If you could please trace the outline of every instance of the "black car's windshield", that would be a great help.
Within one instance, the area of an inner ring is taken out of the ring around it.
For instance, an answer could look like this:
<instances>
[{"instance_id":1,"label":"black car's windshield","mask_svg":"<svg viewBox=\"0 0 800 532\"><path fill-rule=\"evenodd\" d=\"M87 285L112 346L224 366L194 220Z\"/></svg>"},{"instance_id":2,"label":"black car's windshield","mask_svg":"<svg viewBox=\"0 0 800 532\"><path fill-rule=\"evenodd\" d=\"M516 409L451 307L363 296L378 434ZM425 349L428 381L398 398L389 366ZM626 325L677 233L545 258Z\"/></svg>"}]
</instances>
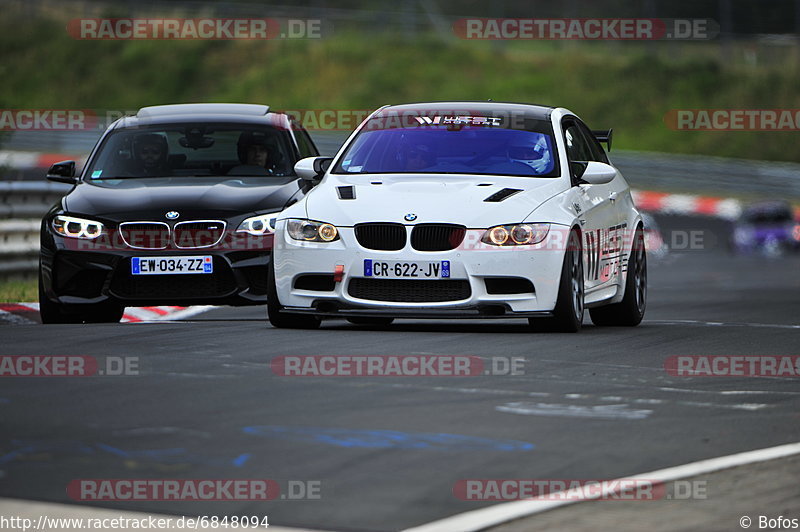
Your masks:
<instances>
[{"instance_id":1,"label":"black car's windshield","mask_svg":"<svg viewBox=\"0 0 800 532\"><path fill-rule=\"evenodd\" d=\"M753 224L779 224L793 222L793 214L789 207L784 209L756 210L746 212L743 217L744 221Z\"/></svg>"},{"instance_id":2,"label":"black car's windshield","mask_svg":"<svg viewBox=\"0 0 800 532\"><path fill-rule=\"evenodd\" d=\"M512 128L498 118L478 116L427 116L391 126L382 116L371 119L348 148L333 173L361 174L366 173L415 173L428 174L455 173L544 177L555 177L559 175L552 131L549 121L532 119L519 120Z\"/></svg>"},{"instance_id":3,"label":"black car's windshield","mask_svg":"<svg viewBox=\"0 0 800 532\"><path fill-rule=\"evenodd\" d=\"M153 177L235 176L260 176L264 177L293 175L294 156L287 131L272 127L235 124L178 124L155 127L118 130L107 136L98 152L85 173L87 180Z\"/></svg>"}]
</instances>

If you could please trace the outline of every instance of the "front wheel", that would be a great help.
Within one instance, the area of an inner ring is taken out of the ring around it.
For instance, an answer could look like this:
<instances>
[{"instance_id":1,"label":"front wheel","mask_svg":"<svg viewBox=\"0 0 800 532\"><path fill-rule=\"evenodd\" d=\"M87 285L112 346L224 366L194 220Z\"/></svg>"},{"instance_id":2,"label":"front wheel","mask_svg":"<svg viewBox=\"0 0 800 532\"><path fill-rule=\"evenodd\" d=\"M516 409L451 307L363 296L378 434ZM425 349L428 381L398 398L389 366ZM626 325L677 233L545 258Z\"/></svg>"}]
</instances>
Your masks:
<instances>
[{"instance_id":1,"label":"front wheel","mask_svg":"<svg viewBox=\"0 0 800 532\"><path fill-rule=\"evenodd\" d=\"M303 329L315 329L319 327L320 323L320 319L316 316L288 314L283 312L283 308L278 299L274 271L274 256L270 261L268 268L267 291L267 316L271 325L276 328Z\"/></svg>"},{"instance_id":2,"label":"front wheel","mask_svg":"<svg viewBox=\"0 0 800 532\"><path fill-rule=\"evenodd\" d=\"M562 268L556 305L551 318L529 318L530 327L535 331L550 332L576 332L580 330L584 315L584 275L580 235L574 230L570 234Z\"/></svg>"},{"instance_id":3,"label":"front wheel","mask_svg":"<svg viewBox=\"0 0 800 532\"><path fill-rule=\"evenodd\" d=\"M646 252L642 230L638 228L635 233L633 246L628 263L628 272L623 299L618 303L590 309L590 316L593 323L599 326L637 326L642 320L646 309L647 289L647 271Z\"/></svg>"}]
</instances>

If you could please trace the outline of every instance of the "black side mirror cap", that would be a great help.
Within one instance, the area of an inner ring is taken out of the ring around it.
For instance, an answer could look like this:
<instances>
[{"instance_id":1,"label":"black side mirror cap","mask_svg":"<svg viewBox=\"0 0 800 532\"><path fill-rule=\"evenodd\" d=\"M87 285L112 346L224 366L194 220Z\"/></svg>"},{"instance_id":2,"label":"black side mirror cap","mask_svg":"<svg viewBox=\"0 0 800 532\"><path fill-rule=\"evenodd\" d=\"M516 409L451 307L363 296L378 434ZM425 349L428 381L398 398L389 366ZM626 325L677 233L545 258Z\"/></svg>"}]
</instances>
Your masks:
<instances>
[{"instance_id":1,"label":"black side mirror cap","mask_svg":"<svg viewBox=\"0 0 800 532\"><path fill-rule=\"evenodd\" d=\"M48 170L46 178L51 181L70 184L77 184L78 180L75 175L76 171L76 163L73 159L72 160L64 161L53 164Z\"/></svg>"}]
</instances>

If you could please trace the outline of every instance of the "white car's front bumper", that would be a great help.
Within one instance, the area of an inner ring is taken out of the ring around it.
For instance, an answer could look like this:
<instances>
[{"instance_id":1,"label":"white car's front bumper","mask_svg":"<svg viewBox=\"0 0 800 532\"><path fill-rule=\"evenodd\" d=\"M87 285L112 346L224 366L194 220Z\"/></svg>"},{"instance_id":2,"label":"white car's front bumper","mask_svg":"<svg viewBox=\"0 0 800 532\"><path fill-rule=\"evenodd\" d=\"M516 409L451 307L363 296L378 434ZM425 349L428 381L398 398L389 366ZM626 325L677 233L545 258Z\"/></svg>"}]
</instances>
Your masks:
<instances>
[{"instance_id":1,"label":"white car's front bumper","mask_svg":"<svg viewBox=\"0 0 800 532\"><path fill-rule=\"evenodd\" d=\"M542 243L530 246L499 247L479 242L485 230L468 230L463 243L457 249L438 252L424 252L413 250L408 243L400 251L377 251L364 248L357 241L353 228L339 227L340 239L329 243L302 242L293 239L285 232L286 221L278 223L273 251L276 286L279 301L286 311L351 316L463 317L542 316L551 312L555 306L565 250L562 240L565 230L552 230ZM450 261L450 279L399 279L380 285L388 290L384 293L369 284L379 280L364 275L364 259L379 261L437 262ZM487 287L487 279L493 279L516 278L510 283L518 285L520 277L531 282L533 289L512 293L498 293L496 281L494 287ZM319 275L318 279L331 280L337 266L344 266L341 281L325 283L313 290L297 287L298 280L309 275ZM398 291L424 301L389 301L385 299L398 298ZM452 282L460 282L460 288L452 290ZM364 285L374 288L364 296ZM449 294L460 294L451 300ZM448 300L431 301L443 297Z\"/></svg>"}]
</instances>

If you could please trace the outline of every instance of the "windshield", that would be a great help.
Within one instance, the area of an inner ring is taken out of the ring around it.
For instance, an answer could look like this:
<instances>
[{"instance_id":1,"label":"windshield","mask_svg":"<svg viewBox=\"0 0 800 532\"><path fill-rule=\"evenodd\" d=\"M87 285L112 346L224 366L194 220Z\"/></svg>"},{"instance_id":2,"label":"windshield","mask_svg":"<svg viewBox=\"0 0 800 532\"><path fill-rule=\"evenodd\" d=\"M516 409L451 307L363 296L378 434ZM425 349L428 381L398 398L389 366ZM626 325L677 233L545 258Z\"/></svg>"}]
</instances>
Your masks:
<instances>
[{"instance_id":1,"label":"windshield","mask_svg":"<svg viewBox=\"0 0 800 532\"><path fill-rule=\"evenodd\" d=\"M756 224L780 224L794 221L791 210L787 209L777 209L775 210L760 210L748 212L744 216L745 222Z\"/></svg>"},{"instance_id":2,"label":"windshield","mask_svg":"<svg viewBox=\"0 0 800 532\"><path fill-rule=\"evenodd\" d=\"M87 170L87 180L153 177L232 176L260 176L265 177L294 175L293 166L295 160L287 132L279 129L266 126L254 126L238 124L206 124L165 125L149 128L124 129L113 132L106 138Z\"/></svg>"},{"instance_id":3,"label":"windshield","mask_svg":"<svg viewBox=\"0 0 800 532\"><path fill-rule=\"evenodd\" d=\"M557 177L559 174L551 126L548 121L528 119L521 121L522 129L515 129L485 125L473 125L479 121L474 117L463 117L471 119L470 125L438 123L405 127L382 128L368 123L344 153L333 173L363 174L368 173L407 173L436 174L447 173L544 177Z\"/></svg>"}]
</instances>

